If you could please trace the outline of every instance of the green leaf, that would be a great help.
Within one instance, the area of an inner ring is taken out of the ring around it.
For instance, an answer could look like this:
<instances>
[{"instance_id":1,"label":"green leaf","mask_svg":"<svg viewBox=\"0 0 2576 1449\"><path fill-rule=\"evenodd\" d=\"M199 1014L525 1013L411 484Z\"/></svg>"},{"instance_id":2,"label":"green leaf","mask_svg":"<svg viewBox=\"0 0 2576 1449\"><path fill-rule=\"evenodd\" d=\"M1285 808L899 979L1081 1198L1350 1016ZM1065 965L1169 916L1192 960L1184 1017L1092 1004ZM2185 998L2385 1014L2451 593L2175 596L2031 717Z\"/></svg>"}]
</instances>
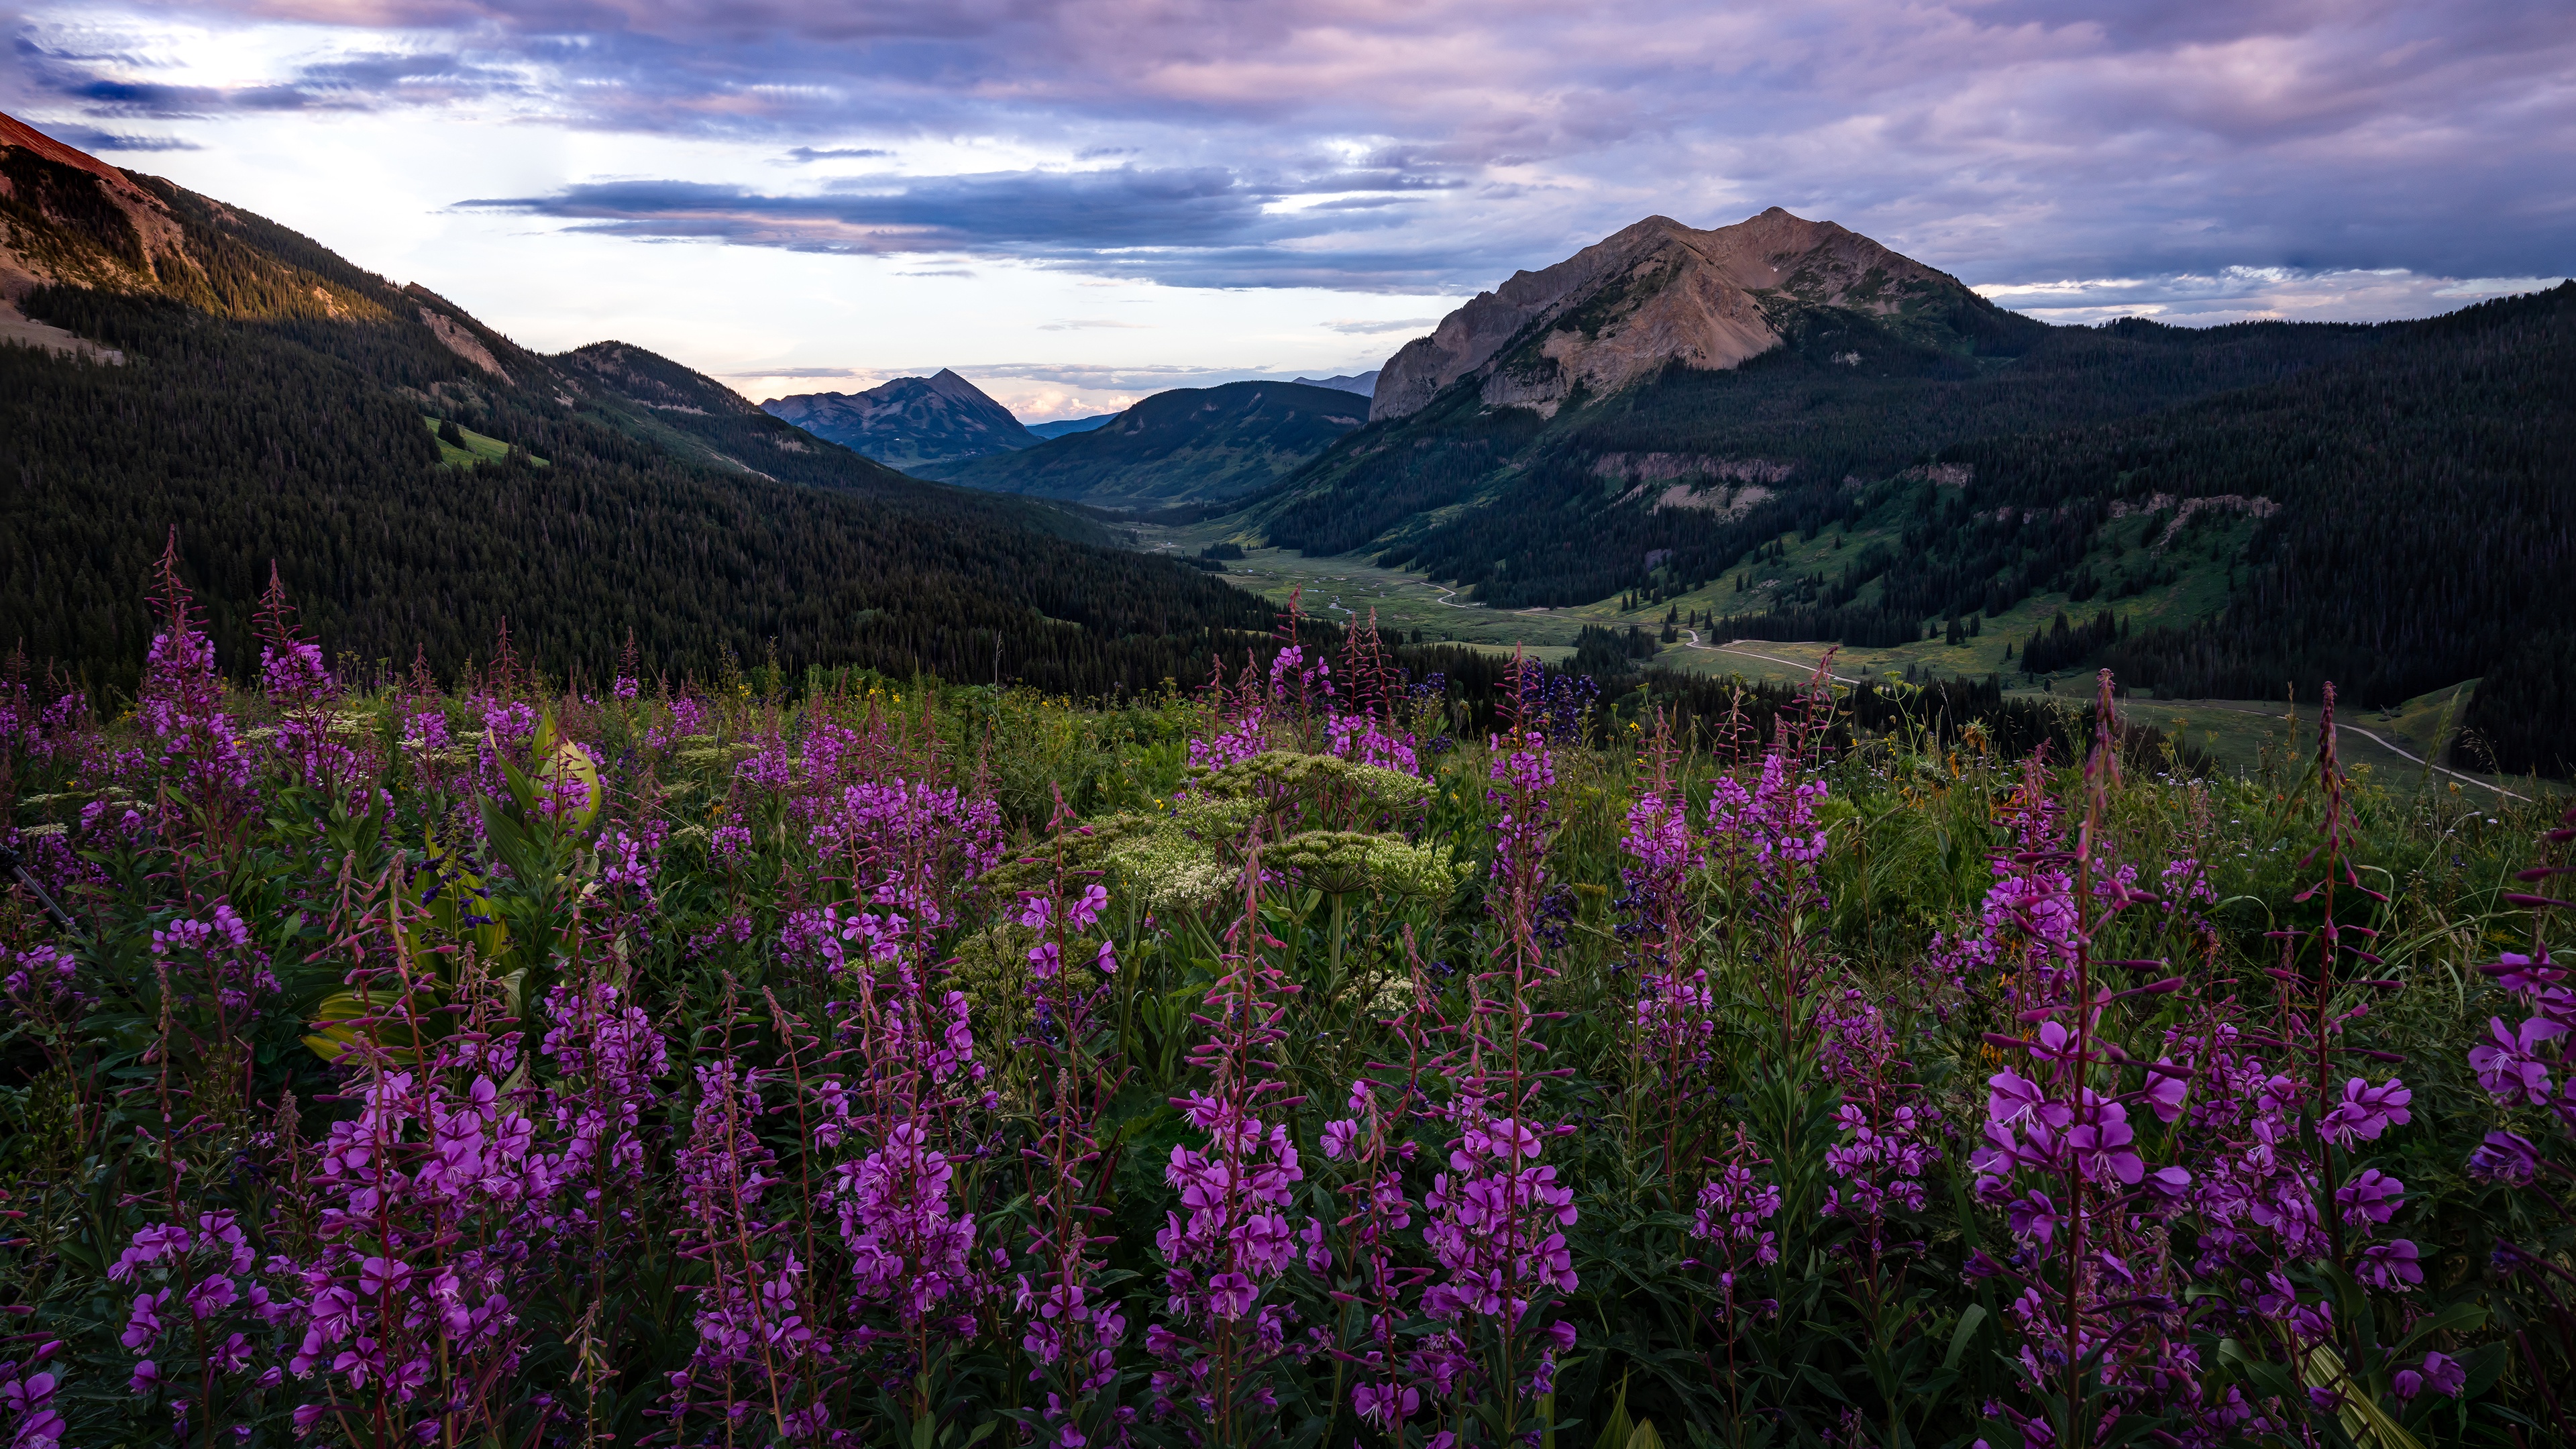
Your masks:
<instances>
[{"instance_id":1,"label":"green leaf","mask_svg":"<svg viewBox=\"0 0 2576 1449\"><path fill-rule=\"evenodd\" d=\"M2391 1351L2393 1355L2404 1355L2420 1341L2429 1335L2441 1332L2457 1332L2475 1329L2485 1321L2486 1309L2474 1301L2460 1301L2452 1304L2423 1320Z\"/></svg>"},{"instance_id":2,"label":"green leaf","mask_svg":"<svg viewBox=\"0 0 2576 1449\"><path fill-rule=\"evenodd\" d=\"M2465 1403L2482 1395L2494 1384L2510 1361L2510 1346L2502 1340L2476 1346L2459 1356L2465 1372L2465 1383L2458 1401Z\"/></svg>"},{"instance_id":3,"label":"green leaf","mask_svg":"<svg viewBox=\"0 0 2576 1449\"><path fill-rule=\"evenodd\" d=\"M1943 1364L1944 1369L1956 1370L1975 1332L1987 1316L1986 1309L1981 1305L1971 1304L1963 1313L1953 1333Z\"/></svg>"}]
</instances>

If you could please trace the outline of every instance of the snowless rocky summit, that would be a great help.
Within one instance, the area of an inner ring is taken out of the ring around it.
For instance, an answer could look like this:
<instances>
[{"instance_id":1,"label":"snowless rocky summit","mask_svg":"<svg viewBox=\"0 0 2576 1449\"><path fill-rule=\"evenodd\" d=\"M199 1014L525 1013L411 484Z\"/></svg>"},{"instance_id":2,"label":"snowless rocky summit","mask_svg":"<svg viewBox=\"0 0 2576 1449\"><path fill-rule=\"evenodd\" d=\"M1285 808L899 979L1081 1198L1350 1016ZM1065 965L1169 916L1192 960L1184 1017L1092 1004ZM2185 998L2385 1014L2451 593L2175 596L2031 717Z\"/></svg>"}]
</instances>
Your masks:
<instances>
[{"instance_id":1,"label":"snowless rocky summit","mask_svg":"<svg viewBox=\"0 0 2576 1449\"><path fill-rule=\"evenodd\" d=\"M1948 302L1967 290L1956 280L1832 222L1812 222L1775 207L1736 225L1700 231L1663 216L1651 216L1551 267L1517 273L1496 290L1479 295L1446 317L1432 335L1407 343L1382 369L1373 397L1370 420L1405 416L1460 378L1481 373L1486 404L1530 406L1549 416L1578 386L1600 397L1667 363L1703 369L1728 369L1779 344L1784 311L1803 305L1842 307L1886 316L1935 299Z\"/></svg>"}]
</instances>

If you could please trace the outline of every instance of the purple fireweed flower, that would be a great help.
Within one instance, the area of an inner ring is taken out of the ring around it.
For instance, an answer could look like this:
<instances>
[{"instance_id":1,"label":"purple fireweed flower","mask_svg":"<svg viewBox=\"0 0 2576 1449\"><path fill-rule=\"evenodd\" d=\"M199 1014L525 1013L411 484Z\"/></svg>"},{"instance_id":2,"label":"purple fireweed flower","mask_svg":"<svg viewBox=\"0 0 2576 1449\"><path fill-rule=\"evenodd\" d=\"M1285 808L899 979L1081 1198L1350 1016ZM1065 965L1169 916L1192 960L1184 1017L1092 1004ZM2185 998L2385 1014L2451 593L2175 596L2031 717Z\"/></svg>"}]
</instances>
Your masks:
<instances>
[{"instance_id":1,"label":"purple fireweed flower","mask_svg":"<svg viewBox=\"0 0 2576 1449\"><path fill-rule=\"evenodd\" d=\"M0 1409L5 1409L15 1420L10 1449L54 1449L69 1431L67 1420L52 1407L58 1379L51 1371L17 1377L11 1364L12 1376L0 1381Z\"/></svg>"},{"instance_id":2,"label":"purple fireweed flower","mask_svg":"<svg viewBox=\"0 0 2576 1449\"><path fill-rule=\"evenodd\" d=\"M2505 989L2519 993L2537 993L2566 982L2569 972L2555 962L2543 944L2532 953L2501 952L2497 963L2480 969Z\"/></svg>"},{"instance_id":3,"label":"purple fireweed flower","mask_svg":"<svg viewBox=\"0 0 2576 1449\"><path fill-rule=\"evenodd\" d=\"M2322 1136L2340 1146L2349 1147L2357 1140L2377 1140L2387 1126L2407 1124L2412 1118L2408 1106L2413 1093L2393 1076L2377 1087L2369 1086L2363 1078L2351 1078L2345 1085L2342 1101L2327 1112L2319 1127Z\"/></svg>"},{"instance_id":4,"label":"purple fireweed flower","mask_svg":"<svg viewBox=\"0 0 2576 1449\"><path fill-rule=\"evenodd\" d=\"M2537 1056L2540 1046L2566 1034L2568 1028L2546 1018L2536 1017L2526 1020L2519 1029L2508 1029L2501 1018L2490 1018L2489 1042L2471 1050L2468 1061L2483 1087L2502 1104L2546 1105L2553 1094L2548 1064Z\"/></svg>"},{"instance_id":5,"label":"purple fireweed flower","mask_svg":"<svg viewBox=\"0 0 2576 1449\"><path fill-rule=\"evenodd\" d=\"M2404 1183L2375 1169L2367 1169L2336 1191L2336 1200L2347 1222L2357 1226L2388 1223L2393 1216L2404 1192Z\"/></svg>"},{"instance_id":6,"label":"purple fireweed flower","mask_svg":"<svg viewBox=\"0 0 2576 1449\"><path fill-rule=\"evenodd\" d=\"M1556 1168L1546 1165L1521 1166L1538 1155L1539 1137L1521 1122L1502 1119L1470 1126L1460 1149L1450 1153L1449 1172L1436 1175L1424 1202L1431 1215L1424 1236L1448 1277L1425 1292L1424 1307L1432 1316L1453 1320L1468 1316L1499 1317L1515 1323L1539 1289L1570 1292L1578 1285L1562 1229L1577 1221L1571 1189L1558 1185Z\"/></svg>"},{"instance_id":7,"label":"purple fireweed flower","mask_svg":"<svg viewBox=\"0 0 2576 1449\"><path fill-rule=\"evenodd\" d=\"M163 1328L160 1312L172 1296L174 1289L162 1289L155 1292L139 1295L133 1299L127 1326L120 1337L120 1341L127 1349L138 1354L149 1353L158 1340Z\"/></svg>"},{"instance_id":8,"label":"purple fireweed flower","mask_svg":"<svg viewBox=\"0 0 2576 1449\"><path fill-rule=\"evenodd\" d=\"M2373 1244L2363 1249L2354 1271L2362 1281L2384 1291L2400 1291L2420 1285L2423 1279L2417 1246L2412 1241L2398 1240L2393 1242Z\"/></svg>"},{"instance_id":9,"label":"purple fireweed flower","mask_svg":"<svg viewBox=\"0 0 2576 1449\"><path fill-rule=\"evenodd\" d=\"M2515 1185L2528 1185L2538 1171L2540 1160L2539 1149L2528 1139L2511 1131L2497 1130L2488 1133L2469 1159L2468 1169L2472 1176Z\"/></svg>"},{"instance_id":10,"label":"purple fireweed flower","mask_svg":"<svg viewBox=\"0 0 2576 1449\"><path fill-rule=\"evenodd\" d=\"M1777 1183L1758 1183L1751 1167L1740 1163L1728 1163L1717 1176L1699 1188L1692 1236L1725 1249L1732 1263L1746 1261L1766 1266L1778 1260L1775 1232L1762 1226L1779 1212L1784 1197Z\"/></svg>"}]
</instances>

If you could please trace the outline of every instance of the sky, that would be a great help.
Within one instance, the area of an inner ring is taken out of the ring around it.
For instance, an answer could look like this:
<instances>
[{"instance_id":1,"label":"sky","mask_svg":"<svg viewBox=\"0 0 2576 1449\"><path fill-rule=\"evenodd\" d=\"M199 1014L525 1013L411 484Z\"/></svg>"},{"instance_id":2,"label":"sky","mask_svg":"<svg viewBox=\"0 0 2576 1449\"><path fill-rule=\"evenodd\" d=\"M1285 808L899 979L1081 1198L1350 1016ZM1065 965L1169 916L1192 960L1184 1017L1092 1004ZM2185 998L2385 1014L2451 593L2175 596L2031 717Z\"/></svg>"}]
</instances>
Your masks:
<instances>
[{"instance_id":1,"label":"sky","mask_svg":"<svg viewBox=\"0 0 2576 1449\"><path fill-rule=\"evenodd\" d=\"M269 0L1 4L0 108L86 150L281 221L399 282L421 282L527 346L553 351L611 337L662 352L760 399L954 367L1031 422L1111 410L1167 386L1366 371L1468 297L1655 213L1714 227L1775 206L1848 225L2045 321L2373 320L2435 314L2576 272L2576 23L2563 0L1626 0L1614 7L1517 0Z\"/></svg>"}]
</instances>

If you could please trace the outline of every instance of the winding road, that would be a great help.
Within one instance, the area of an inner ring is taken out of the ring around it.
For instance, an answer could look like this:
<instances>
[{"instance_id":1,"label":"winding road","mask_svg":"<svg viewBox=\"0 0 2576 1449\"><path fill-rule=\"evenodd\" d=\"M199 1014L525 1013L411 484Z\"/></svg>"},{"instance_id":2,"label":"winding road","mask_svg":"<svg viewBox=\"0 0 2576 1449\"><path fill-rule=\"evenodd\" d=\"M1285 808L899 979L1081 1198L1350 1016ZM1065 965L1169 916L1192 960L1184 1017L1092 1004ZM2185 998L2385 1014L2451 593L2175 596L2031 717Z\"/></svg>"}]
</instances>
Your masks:
<instances>
[{"instance_id":1,"label":"winding road","mask_svg":"<svg viewBox=\"0 0 2576 1449\"><path fill-rule=\"evenodd\" d=\"M1812 663L1763 654L1738 647L1743 641L1734 641L1724 645L1702 644L1695 629L1683 628L1678 631L1688 637L1683 642L1686 647L1703 651L1738 655L1801 670L1812 672L1816 666ZM1830 678L1837 682L1856 685L1864 681L1857 677L1829 674Z\"/></svg>"},{"instance_id":2,"label":"winding road","mask_svg":"<svg viewBox=\"0 0 2576 1449\"><path fill-rule=\"evenodd\" d=\"M2348 723L2338 722L2336 730L2352 732L2409 761L2460 781L2486 788L2506 798L2530 803L2530 798L2474 776L2431 763L2423 757L2368 730ZM2228 712L2278 719L2265 709L2206 700L2169 702L2178 707L2210 708Z\"/></svg>"}]
</instances>

